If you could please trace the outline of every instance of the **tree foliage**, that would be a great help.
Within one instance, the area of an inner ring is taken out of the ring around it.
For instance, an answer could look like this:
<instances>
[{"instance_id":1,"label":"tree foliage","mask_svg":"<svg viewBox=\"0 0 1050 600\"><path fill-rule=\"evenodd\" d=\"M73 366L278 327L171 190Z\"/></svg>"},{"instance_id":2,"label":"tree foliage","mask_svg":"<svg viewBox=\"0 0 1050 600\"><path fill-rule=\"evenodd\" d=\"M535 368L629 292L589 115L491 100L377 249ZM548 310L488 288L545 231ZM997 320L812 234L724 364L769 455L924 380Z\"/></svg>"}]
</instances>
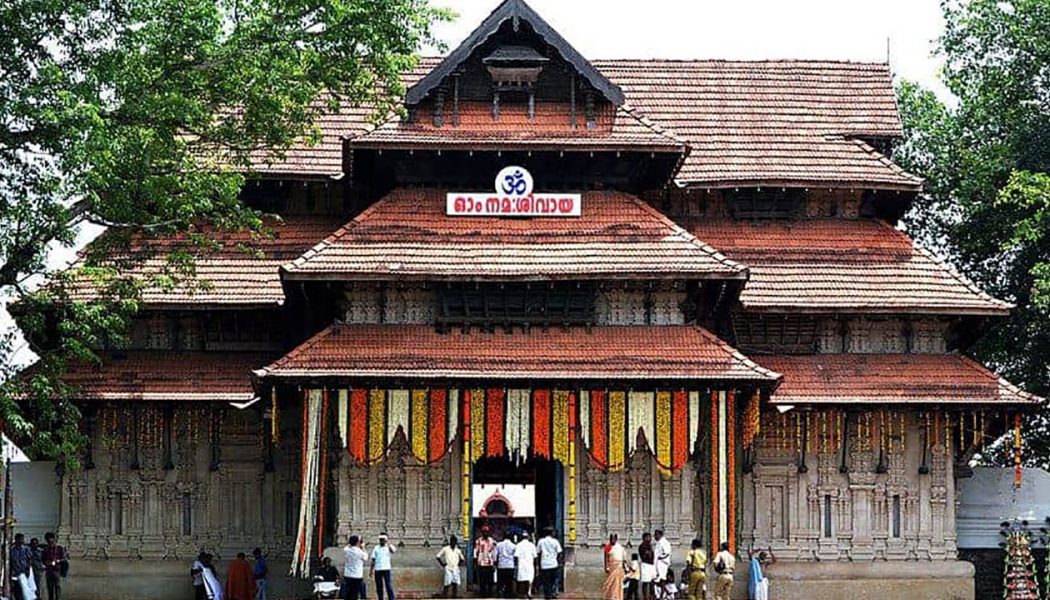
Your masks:
<instances>
[{"instance_id":1,"label":"tree foliage","mask_svg":"<svg viewBox=\"0 0 1050 600\"><path fill-rule=\"evenodd\" d=\"M239 203L239 192L252 165L278 157L292 144L316 139L315 120L319 113L347 104L368 104L381 115L393 108L401 91L401 76L422 44L431 42L430 28L445 13L429 7L426 0L8 0L0 3L0 143L0 291L24 297L26 280L44 271L48 243L72 243L78 219L102 223L116 233L139 236L171 235L203 222L222 229L260 229L261 215ZM137 307L137 284L118 276L123 268L89 261L89 276L105 279L105 297L89 304L69 302L54 285L44 297L25 297L19 307L20 323L33 340L48 339L48 349L30 377L8 378L0 394L0 414L9 431L29 442L35 454L74 456L78 442L76 409L64 400L60 374L68 361L91 359L101 343L121 334ZM174 266L192 270L192 256L172 256Z\"/></svg>"},{"instance_id":2,"label":"tree foliage","mask_svg":"<svg viewBox=\"0 0 1050 600\"><path fill-rule=\"evenodd\" d=\"M933 93L907 81L898 86L899 103L905 127L905 143L899 147L895 158L906 168L926 178L926 193L907 218L907 224L922 241L947 253L982 288L1017 305L1010 318L989 323L988 332L971 351L1007 377L1039 395L1050 395L1050 124L1050 4L1044 0L953 0L942 3L947 25L938 47L945 62L944 83L958 101L946 106ZM1030 419L1028 438L1030 464L1050 465L1050 421L1044 412Z\"/></svg>"}]
</instances>

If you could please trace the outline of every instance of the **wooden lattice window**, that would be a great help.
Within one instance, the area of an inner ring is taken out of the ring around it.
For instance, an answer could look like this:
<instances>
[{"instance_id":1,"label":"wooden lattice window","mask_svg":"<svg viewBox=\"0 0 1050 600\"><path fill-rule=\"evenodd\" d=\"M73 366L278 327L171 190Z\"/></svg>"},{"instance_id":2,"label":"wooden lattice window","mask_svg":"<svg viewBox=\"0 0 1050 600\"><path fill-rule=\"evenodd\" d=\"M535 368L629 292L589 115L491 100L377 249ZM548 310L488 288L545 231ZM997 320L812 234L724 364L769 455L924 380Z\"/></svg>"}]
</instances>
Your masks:
<instances>
[{"instance_id":1,"label":"wooden lattice window","mask_svg":"<svg viewBox=\"0 0 1050 600\"><path fill-rule=\"evenodd\" d=\"M790 219L799 215L803 206L804 191L799 189L784 189L748 188L733 191L727 194L728 206L734 218L759 220L772 219Z\"/></svg>"},{"instance_id":2,"label":"wooden lattice window","mask_svg":"<svg viewBox=\"0 0 1050 600\"><path fill-rule=\"evenodd\" d=\"M557 283L531 283L510 282L496 284L450 283L438 289L436 294L438 325L479 325L489 327L502 326L591 324L594 320L596 288L590 283L561 282Z\"/></svg>"},{"instance_id":3,"label":"wooden lattice window","mask_svg":"<svg viewBox=\"0 0 1050 600\"><path fill-rule=\"evenodd\" d=\"M816 352L817 346L817 320L807 315L799 315L739 313L733 315L733 327L737 347L746 352L762 354L806 354Z\"/></svg>"}]
</instances>

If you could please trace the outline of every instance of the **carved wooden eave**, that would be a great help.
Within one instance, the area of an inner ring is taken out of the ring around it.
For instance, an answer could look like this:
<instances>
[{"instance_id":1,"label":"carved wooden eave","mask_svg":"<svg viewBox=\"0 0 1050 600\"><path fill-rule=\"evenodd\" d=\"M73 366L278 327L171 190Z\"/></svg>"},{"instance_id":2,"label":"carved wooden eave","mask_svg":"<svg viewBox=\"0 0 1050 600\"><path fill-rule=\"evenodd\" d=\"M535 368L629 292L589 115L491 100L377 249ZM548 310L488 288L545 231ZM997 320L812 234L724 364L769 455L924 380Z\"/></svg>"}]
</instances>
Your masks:
<instances>
[{"instance_id":1,"label":"carved wooden eave","mask_svg":"<svg viewBox=\"0 0 1050 600\"><path fill-rule=\"evenodd\" d=\"M435 68L406 92L406 105L413 106L419 104L451 76L472 56L476 49L496 33L507 20L513 21L515 31L519 30L521 21L527 22L537 34L569 64L574 68L579 75L613 105L619 106L624 104L624 95L620 87L614 84L603 75L559 34L523 0L505 0L454 50Z\"/></svg>"}]
</instances>

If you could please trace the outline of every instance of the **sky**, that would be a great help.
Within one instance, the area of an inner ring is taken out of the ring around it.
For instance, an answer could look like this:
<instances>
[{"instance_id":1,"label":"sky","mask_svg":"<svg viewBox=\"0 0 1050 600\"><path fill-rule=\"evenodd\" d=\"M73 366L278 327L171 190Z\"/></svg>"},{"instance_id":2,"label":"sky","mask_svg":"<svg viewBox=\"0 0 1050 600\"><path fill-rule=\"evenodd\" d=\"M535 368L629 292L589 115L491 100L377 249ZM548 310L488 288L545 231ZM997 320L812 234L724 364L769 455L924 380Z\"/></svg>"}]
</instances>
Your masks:
<instances>
[{"instance_id":1,"label":"sky","mask_svg":"<svg viewBox=\"0 0 1050 600\"><path fill-rule=\"evenodd\" d=\"M941 64L933 54L934 40L941 34L944 25L938 0L644 0L528 0L530 5L586 58L671 58L774 59L787 58L868 61L889 61L896 77L917 81L949 100L949 95L937 79ZM451 9L459 16L454 21L438 25L434 34L451 49L464 39L499 3L494 0L432 0L433 5ZM75 248L56 248L49 260L51 269L61 269L75 258ZM21 345L14 360L22 364L33 360L33 354ZM90 227L79 236L77 247L89 242L100 230ZM0 307L0 331L12 327L7 311ZM425 53L436 54L435 48Z\"/></svg>"},{"instance_id":2,"label":"sky","mask_svg":"<svg viewBox=\"0 0 1050 600\"><path fill-rule=\"evenodd\" d=\"M889 61L896 75L922 84L946 95L937 78L941 63L932 56L933 42L943 30L944 24L938 0L644 0L526 0L546 20L586 58L757 59L799 58L886 62L889 48ZM497 6L496 0L431 0L434 5L452 9L460 16L454 22L440 25L435 33L453 49Z\"/></svg>"}]
</instances>

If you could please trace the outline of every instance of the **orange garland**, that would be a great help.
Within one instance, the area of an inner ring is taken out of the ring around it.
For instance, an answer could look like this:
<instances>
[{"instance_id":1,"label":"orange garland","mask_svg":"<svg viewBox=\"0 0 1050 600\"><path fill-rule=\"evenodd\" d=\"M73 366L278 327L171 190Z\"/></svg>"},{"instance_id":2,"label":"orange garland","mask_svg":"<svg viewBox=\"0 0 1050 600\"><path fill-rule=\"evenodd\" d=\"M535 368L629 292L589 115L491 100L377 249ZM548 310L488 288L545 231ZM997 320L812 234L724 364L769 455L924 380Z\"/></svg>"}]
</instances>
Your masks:
<instances>
[{"instance_id":1,"label":"orange garland","mask_svg":"<svg viewBox=\"0 0 1050 600\"><path fill-rule=\"evenodd\" d=\"M719 545L719 503L718 442L718 392L712 390L710 408L711 432L711 462L712 516L711 520L712 542L712 555L717 552Z\"/></svg>"}]
</instances>

